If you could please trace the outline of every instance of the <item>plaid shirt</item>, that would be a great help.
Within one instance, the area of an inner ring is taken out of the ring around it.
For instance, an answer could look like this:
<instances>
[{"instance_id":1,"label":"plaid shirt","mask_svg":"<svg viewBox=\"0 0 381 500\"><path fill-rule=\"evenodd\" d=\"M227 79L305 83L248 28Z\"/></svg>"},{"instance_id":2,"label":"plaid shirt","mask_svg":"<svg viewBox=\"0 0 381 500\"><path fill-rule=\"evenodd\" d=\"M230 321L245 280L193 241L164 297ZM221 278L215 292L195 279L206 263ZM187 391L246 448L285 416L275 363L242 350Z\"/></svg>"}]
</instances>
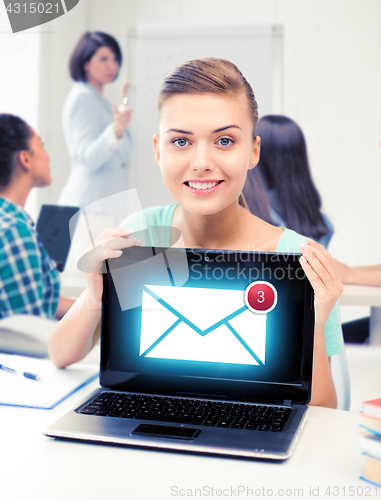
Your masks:
<instances>
[{"instance_id":1,"label":"plaid shirt","mask_svg":"<svg viewBox=\"0 0 381 500\"><path fill-rule=\"evenodd\" d=\"M43 246L30 216L19 206L5 199L0 197L0 319L15 314L31 314L50 318L54 317L57 308L59 296L59 280L55 262L51 260Z\"/></svg>"}]
</instances>

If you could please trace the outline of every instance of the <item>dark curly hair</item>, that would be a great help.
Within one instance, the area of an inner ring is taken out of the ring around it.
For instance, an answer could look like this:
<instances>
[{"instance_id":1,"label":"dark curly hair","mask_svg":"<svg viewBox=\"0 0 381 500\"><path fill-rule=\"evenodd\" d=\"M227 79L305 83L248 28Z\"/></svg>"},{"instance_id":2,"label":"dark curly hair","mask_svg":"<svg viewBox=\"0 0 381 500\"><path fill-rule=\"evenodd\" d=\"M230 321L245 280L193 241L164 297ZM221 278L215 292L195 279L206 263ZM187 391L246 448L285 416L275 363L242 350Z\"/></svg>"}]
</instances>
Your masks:
<instances>
[{"instance_id":1,"label":"dark curly hair","mask_svg":"<svg viewBox=\"0 0 381 500\"><path fill-rule=\"evenodd\" d=\"M6 188L11 182L16 164L16 157L19 152L29 150L29 142L33 134L31 129L25 121L18 117L10 114L0 114L0 188Z\"/></svg>"}]
</instances>

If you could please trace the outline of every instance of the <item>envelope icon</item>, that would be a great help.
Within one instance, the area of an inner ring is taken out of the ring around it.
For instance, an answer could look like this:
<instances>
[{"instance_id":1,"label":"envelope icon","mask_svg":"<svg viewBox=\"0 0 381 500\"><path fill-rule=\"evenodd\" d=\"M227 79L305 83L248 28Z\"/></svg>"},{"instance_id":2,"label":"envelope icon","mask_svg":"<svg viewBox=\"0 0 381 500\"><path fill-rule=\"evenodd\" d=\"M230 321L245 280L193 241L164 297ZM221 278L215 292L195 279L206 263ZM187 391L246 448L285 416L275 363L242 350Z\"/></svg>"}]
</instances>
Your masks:
<instances>
[{"instance_id":1,"label":"envelope icon","mask_svg":"<svg viewBox=\"0 0 381 500\"><path fill-rule=\"evenodd\" d=\"M265 365L266 330L266 314L261 315L251 312L244 303L244 291L236 290L167 286L144 285L143 290L140 348L140 356L150 358L171 359L191 361L199 361L253 365Z\"/></svg>"}]
</instances>

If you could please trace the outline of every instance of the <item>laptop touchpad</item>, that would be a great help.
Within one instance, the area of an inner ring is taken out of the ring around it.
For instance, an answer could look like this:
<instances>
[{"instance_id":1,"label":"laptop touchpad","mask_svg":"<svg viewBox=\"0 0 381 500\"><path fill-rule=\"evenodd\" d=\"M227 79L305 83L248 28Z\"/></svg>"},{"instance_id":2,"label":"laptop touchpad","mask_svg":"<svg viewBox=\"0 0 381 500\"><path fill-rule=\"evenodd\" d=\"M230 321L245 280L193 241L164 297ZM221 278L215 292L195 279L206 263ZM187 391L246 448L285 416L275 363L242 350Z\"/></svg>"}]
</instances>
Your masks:
<instances>
[{"instance_id":1,"label":"laptop touchpad","mask_svg":"<svg viewBox=\"0 0 381 500\"><path fill-rule=\"evenodd\" d=\"M132 435L140 435L154 437L176 438L179 439L193 439L197 437L201 432L201 430L192 428L171 426L158 425L148 424L140 424L132 433Z\"/></svg>"}]
</instances>

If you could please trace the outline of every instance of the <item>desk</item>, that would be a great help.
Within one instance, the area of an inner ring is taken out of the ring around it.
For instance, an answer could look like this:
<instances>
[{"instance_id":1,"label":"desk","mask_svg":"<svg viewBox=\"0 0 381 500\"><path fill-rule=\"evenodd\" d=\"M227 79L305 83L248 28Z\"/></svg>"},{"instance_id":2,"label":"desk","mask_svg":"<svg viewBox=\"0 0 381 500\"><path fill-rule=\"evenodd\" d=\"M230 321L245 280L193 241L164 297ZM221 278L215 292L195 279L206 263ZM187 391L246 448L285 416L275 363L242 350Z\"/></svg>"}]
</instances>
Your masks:
<instances>
[{"instance_id":1,"label":"desk","mask_svg":"<svg viewBox=\"0 0 381 500\"><path fill-rule=\"evenodd\" d=\"M365 488L366 484L358 479L364 470L365 460L358 448L359 414L316 407L311 407L304 429L292 457L284 463L272 463L235 459L220 458L126 448L122 447L53 440L42 435L41 431L60 415L69 406L65 405L55 410L46 411L4 408L0 408L2 426L0 431L1 447L1 497L16 500L69 500L111 498L121 500L166 500L174 497L171 493L171 487L199 489L208 486L218 489L242 486L254 489L271 489L280 496L278 489L303 489L304 497L308 497L310 488L319 488L319 498L331 498L323 494L329 486L342 488L351 486ZM376 497L376 490L371 488L371 497ZM348 498L347 494L334 498Z\"/></svg>"},{"instance_id":2,"label":"desk","mask_svg":"<svg viewBox=\"0 0 381 500\"><path fill-rule=\"evenodd\" d=\"M0 407L0 441L1 445L0 464L0 489L2 498L14 500L80 500L84 498L130 500L168 500L180 497L180 489L192 489L195 497L201 497L194 489L206 487L220 489L244 487L253 489L253 498L266 498L270 489L279 497L282 493L279 489L288 490L303 489L304 498L348 499L350 486L359 487L359 493L354 498L364 497L367 484L359 479L365 468L365 459L358 448L360 419L357 412L347 412L316 407L311 407L300 439L291 458L283 463L273 463L249 460L211 457L169 452L151 451L115 446L91 444L55 440L44 436L41 431L77 403L98 385L94 381L53 410L47 411ZM369 346L351 347L347 350L350 372L362 374L361 385L366 380L366 373L370 374L372 385L372 394L379 390L379 376L381 369L373 373L381 348ZM351 383L356 390L357 399L365 400L356 377ZM368 498L381 498L381 490L370 488ZM283 491L283 496L291 498L302 498L301 494ZM243 492L238 498L251 498L251 492ZM222 493L221 498L234 498L233 494L226 497ZM331 487L331 496L324 493ZM311 487L316 495L310 493ZM319 486L319 497L316 493Z\"/></svg>"},{"instance_id":3,"label":"desk","mask_svg":"<svg viewBox=\"0 0 381 500\"><path fill-rule=\"evenodd\" d=\"M357 306L371 306L370 327L370 335L369 340L371 344L381 344L381 287L353 285L344 285L344 290L339 300L340 306L346 305Z\"/></svg>"}]
</instances>

